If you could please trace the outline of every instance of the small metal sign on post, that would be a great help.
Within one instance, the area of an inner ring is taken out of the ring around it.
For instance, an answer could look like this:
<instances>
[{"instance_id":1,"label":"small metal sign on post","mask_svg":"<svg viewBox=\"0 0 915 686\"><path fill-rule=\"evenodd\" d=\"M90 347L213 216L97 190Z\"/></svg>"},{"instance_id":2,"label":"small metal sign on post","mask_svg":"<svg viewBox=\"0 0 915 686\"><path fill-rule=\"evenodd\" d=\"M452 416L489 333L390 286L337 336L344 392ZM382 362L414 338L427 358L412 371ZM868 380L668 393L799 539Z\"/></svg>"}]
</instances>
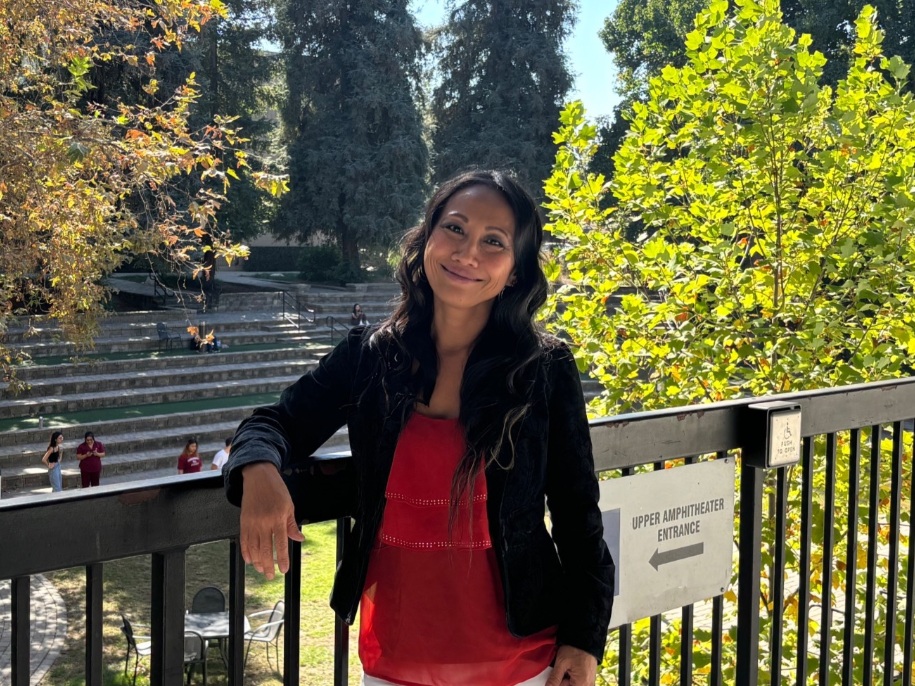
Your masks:
<instances>
[{"instance_id":1,"label":"small metal sign on post","mask_svg":"<svg viewBox=\"0 0 915 686\"><path fill-rule=\"evenodd\" d=\"M615 598L610 627L617 627L648 616L710 598L724 592L731 580L733 555L735 467L733 458L724 458L669 469L608 480L600 482L600 500L606 539L616 565Z\"/></svg>"}]
</instances>

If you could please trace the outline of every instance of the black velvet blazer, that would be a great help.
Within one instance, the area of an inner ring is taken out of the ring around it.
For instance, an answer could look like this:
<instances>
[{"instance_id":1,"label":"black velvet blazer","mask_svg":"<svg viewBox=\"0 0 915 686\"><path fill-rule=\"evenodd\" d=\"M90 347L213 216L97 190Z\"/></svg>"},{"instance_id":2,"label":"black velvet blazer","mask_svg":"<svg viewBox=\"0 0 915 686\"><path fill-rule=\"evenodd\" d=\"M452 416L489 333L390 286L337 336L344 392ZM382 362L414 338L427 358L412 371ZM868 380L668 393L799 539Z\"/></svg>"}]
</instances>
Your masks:
<instances>
[{"instance_id":1,"label":"black velvet blazer","mask_svg":"<svg viewBox=\"0 0 915 686\"><path fill-rule=\"evenodd\" d=\"M505 600L508 630L516 636L529 635L550 626L558 626L558 643L578 647L602 660L614 594L614 563L604 542L589 430L578 372L571 351L556 339L546 339L532 388L531 405L521 424L512 461L511 446L504 444L501 456L486 469L490 534L499 564ZM285 390L277 404L257 409L239 426L224 474L228 499L240 505L242 490L241 467L255 461L270 461L280 469L293 497L299 521L314 521L350 515L355 518L334 583L331 607L350 624L354 619L385 504L384 494L399 434L415 404L408 371L384 373L398 366L368 340L375 327L357 328L313 369ZM309 457L342 426L348 425L352 459L344 471L328 475ZM550 512L551 534L544 525L545 503ZM468 369L480 353L478 344L468 361Z\"/></svg>"}]
</instances>

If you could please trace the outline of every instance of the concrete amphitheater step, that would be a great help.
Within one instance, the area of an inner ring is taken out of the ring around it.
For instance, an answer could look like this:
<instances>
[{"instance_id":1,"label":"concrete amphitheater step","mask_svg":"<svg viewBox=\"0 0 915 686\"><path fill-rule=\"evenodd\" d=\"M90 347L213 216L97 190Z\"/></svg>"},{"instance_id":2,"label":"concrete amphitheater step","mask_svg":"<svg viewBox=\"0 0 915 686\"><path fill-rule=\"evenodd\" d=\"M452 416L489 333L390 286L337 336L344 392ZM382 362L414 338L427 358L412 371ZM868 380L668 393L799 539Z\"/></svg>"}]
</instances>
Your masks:
<instances>
[{"instance_id":1,"label":"concrete amphitheater step","mask_svg":"<svg viewBox=\"0 0 915 686\"><path fill-rule=\"evenodd\" d=\"M160 476L177 476L177 461L181 450L160 449L156 450L141 451L117 457L106 457L103 461L102 484L118 483L153 478ZM33 466L6 468L2 469L2 491L4 497L17 497L31 492L35 493L50 492L46 469L40 464ZM349 450L348 435L345 428L334 434L316 453L334 453ZM79 469L74 459L63 463L63 485L66 490L80 487ZM216 451L223 447L223 442L200 443L199 450L204 459L204 469L209 469L212 458Z\"/></svg>"},{"instance_id":2,"label":"concrete amphitheater step","mask_svg":"<svg viewBox=\"0 0 915 686\"><path fill-rule=\"evenodd\" d=\"M162 405L163 413L124 419L81 423L59 428L65 433L67 447L73 448L87 431L93 431L107 446L120 437L129 437L154 432L176 432L187 436L205 432L209 426L235 426L260 405L247 404L236 407L188 412L169 412L169 405ZM33 428L0 433L0 454L6 455L39 453L39 458L47 444L52 428Z\"/></svg>"},{"instance_id":3,"label":"concrete amphitheater step","mask_svg":"<svg viewBox=\"0 0 915 686\"><path fill-rule=\"evenodd\" d=\"M224 351L217 355L200 355L188 351L172 356L133 356L128 359L100 359L74 363L68 362L57 364L33 364L16 367L16 375L21 381L32 382L53 378L145 372L176 367L192 367L202 371L212 366L286 360L297 360L322 356L332 348L327 344L315 342L305 342L287 346L280 344L273 348L250 350L240 349Z\"/></svg>"},{"instance_id":4,"label":"concrete amphitheater step","mask_svg":"<svg viewBox=\"0 0 915 686\"><path fill-rule=\"evenodd\" d=\"M225 346L229 347L242 345L313 340L315 336L314 332L305 333L301 332L286 333L265 331L261 329L253 329L249 331L228 332L224 335L218 336ZM128 337L99 337L94 340L94 351L100 353L110 353L144 351L155 351L161 348L154 330L150 335L140 335ZM80 351L73 343L58 341L29 341L20 345L8 345L11 350L21 350L33 357L78 355ZM184 347L189 344L190 338L186 335L180 340L173 344Z\"/></svg>"},{"instance_id":5,"label":"concrete amphitheater step","mask_svg":"<svg viewBox=\"0 0 915 686\"><path fill-rule=\"evenodd\" d=\"M309 366L303 365L297 374L263 378L249 378L231 379L212 385L199 381L195 383L156 388L142 388L73 394L56 398L20 399L5 400L0 403L0 418L9 418L57 414L96 409L165 403L267 393L278 393L295 381Z\"/></svg>"},{"instance_id":6,"label":"concrete amphitheater step","mask_svg":"<svg viewBox=\"0 0 915 686\"><path fill-rule=\"evenodd\" d=\"M30 386L15 393L7 389L3 390L0 408L10 401L43 400L66 400L69 396L84 393L98 394L112 391L176 387L194 378L207 385L220 384L229 381L300 375L316 362L319 357L312 355L300 355L298 359L285 359L258 361L241 361L223 358L222 354L193 354L194 357L208 358L206 365L186 365L182 358L176 358L173 366L151 369L126 370L111 374L86 374L74 376L59 376L31 381Z\"/></svg>"}]
</instances>

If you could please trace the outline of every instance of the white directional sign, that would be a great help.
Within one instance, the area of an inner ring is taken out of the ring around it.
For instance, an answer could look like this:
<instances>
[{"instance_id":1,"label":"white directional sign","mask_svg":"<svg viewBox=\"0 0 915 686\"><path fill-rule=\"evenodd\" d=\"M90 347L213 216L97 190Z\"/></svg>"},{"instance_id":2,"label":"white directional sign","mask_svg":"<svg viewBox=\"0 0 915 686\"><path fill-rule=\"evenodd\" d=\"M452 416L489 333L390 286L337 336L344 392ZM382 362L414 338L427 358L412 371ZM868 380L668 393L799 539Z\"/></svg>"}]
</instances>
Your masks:
<instances>
[{"instance_id":1,"label":"white directional sign","mask_svg":"<svg viewBox=\"0 0 915 686\"><path fill-rule=\"evenodd\" d=\"M616 563L616 592L610 626L614 627L721 594L726 590L731 578L733 552L735 468L733 458L726 458L600 482L601 496L600 502L607 542Z\"/></svg>"}]
</instances>

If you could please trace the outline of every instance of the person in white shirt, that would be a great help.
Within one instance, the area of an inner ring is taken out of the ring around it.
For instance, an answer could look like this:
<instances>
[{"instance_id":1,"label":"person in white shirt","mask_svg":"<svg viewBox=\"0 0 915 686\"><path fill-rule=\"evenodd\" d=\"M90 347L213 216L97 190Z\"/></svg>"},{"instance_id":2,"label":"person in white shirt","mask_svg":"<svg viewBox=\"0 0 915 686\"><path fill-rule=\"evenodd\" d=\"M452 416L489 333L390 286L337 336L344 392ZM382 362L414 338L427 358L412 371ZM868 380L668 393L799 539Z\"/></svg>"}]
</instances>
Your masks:
<instances>
[{"instance_id":1,"label":"person in white shirt","mask_svg":"<svg viewBox=\"0 0 915 686\"><path fill-rule=\"evenodd\" d=\"M217 452L214 457L211 466L211 470L221 470L223 466L227 461L231 451L232 439L231 437L225 439L225 448Z\"/></svg>"}]
</instances>

